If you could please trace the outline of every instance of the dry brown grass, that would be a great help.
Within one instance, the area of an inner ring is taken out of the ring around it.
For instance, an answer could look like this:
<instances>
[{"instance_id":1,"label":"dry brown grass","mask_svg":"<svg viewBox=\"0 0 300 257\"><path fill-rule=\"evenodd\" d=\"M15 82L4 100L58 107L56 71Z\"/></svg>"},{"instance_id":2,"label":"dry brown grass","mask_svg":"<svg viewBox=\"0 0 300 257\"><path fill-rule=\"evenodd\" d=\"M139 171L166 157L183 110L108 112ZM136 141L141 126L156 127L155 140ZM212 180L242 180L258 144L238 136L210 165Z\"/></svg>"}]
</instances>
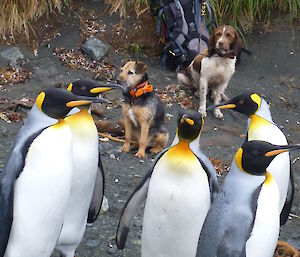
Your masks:
<instances>
[{"instance_id":1,"label":"dry brown grass","mask_svg":"<svg viewBox=\"0 0 300 257\"><path fill-rule=\"evenodd\" d=\"M5 38L8 35L12 37L17 33L24 33L28 40L29 32L31 28L30 21L36 20L44 14L48 14L55 10L60 11L63 5L68 5L72 0L0 0L0 12L2 16L0 20L0 35Z\"/></svg>"},{"instance_id":2,"label":"dry brown grass","mask_svg":"<svg viewBox=\"0 0 300 257\"><path fill-rule=\"evenodd\" d=\"M300 11L300 0L243 0L245 1L237 0L209 0L214 8L218 23L223 24L231 24L243 31L251 31L257 22L262 22L269 23L270 18L279 14L288 15L291 21L294 19L299 17ZM136 11L137 15L143 13L149 6L149 0L104 0L110 7L110 13L118 12L121 17L126 17L126 11L132 8Z\"/></svg>"},{"instance_id":3,"label":"dry brown grass","mask_svg":"<svg viewBox=\"0 0 300 257\"><path fill-rule=\"evenodd\" d=\"M110 14L119 12L120 17L125 18L126 18L126 14L128 9L134 9L137 15L138 16L145 12L149 7L148 1L146 0L104 0L106 4L110 7Z\"/></svg>"}]
</instances>

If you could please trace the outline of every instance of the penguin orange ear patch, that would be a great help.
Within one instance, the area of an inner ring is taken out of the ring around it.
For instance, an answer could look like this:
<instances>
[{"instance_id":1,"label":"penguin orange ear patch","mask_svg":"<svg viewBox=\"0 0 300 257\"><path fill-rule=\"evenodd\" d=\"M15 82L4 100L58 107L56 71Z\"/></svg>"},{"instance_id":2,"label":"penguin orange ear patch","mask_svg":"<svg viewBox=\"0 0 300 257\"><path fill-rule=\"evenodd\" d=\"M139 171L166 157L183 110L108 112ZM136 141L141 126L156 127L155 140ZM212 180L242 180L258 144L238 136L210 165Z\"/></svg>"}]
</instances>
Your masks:
<instances>
[{"instance_id":1,"label":"penguin orange ear patch","mask_svg":"<svg viewBox=\"0 0 300 257\"><path fill-rule=\"evenodd\" d=\"M242 161L243 149L241 148L240 147L236 153L235 157L235 161L239 169L245 172L242 166Z\"/></svg>"},{"instance_id":2,"label":"penguin orange ear patch","mask_svg":"<svg viewBox=\"0 0 300 257\"><path fill-rule=\"evenodd\" d=\"M250 96L253 101L258 105L258 108L256 109L259 109L261 104L261 97L257 94L253 94Z\"/></svg>"},{"instance_id":3,"label":"penguin orange ear patch","mask_svg":"<svg viewBox=\"0 0 300 257\"><path fill-rule=\"evenodd\" d=\"M70 83L67 89L68 91L72 92L73 85L74 84Z\"/></svg>"},{"instance_id":4,"label":"penguin orange ear patch","mask_svg":"<svg viewBox=\"0 0 300 257\"><path fill-rule=\"evenodd\" d=\"M45 98L45 93L43 92L41 92L36 99L36 104L40 111L42 111L42 107L41 109L44 100Z\"/></svg>"}]
</instances>

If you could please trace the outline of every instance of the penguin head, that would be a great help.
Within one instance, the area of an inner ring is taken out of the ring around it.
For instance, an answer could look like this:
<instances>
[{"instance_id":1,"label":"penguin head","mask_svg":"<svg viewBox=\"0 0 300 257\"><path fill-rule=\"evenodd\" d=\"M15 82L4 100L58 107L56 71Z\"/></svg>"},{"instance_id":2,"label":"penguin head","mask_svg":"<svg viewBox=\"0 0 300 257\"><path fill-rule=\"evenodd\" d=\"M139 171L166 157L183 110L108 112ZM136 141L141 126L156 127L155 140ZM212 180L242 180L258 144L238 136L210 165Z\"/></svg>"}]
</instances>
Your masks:
<instances>
[{"instance_id":1,"label":"penguin head","mask_svg":"<svg viewBox=\"0 0 300 257\"><path fill-rule=\"evenodd\" d=\"M229 100L223 103L216 105L208 107L207 110L211 110L215 108L224 109L231 109L243 114L250 116L256 112L260 107L262 101L261 96L255 93L244 92Z\"/></svg>"},{"instance_id":2,"label":"penguin head","mask_svg":"<svg viewBox=\"0 0 300 257\"><path fill-rule=\"evenodd\" d=\"M65 90L57 88L51 88L47 89L40 93L36 99L36 104L40 111L51 117L55 119L63 119L74 107L83 106L89 106L93 101L98 103L103 102L107 102L106 100L99 98L95 98L83 96L79 96Z\"/></svg>"},{"instance_id":3,"label":"penguin head","mask_svg":"<svg viewBox=\"0 0 300 257\"><path fill-rule=\"evenodd\" d=\"M80 79L73 82L68 86L67 90L77 95L84 96L92 97L96 97L101 93L117 88L121 88L122 87L116 84L101 85L97 82L93 80L87 79Z\"/></svg>"},{"instance_id":4,"label":"penguin head","mask_svg":"<svg viewBox=\"0 0 300 257\"><path fill-rule=\"evenodd\" d=\"M267 168L273 159L278 155L282 153L287 152L291 150L300 149L300 145L288 145L282 146L274 145L264 141L252 140L254 141L246 141L238 150L235 156L235 161L240 170L250 174L258 176L265 175Z\"/></svg>"},{"instance_id":5,"label":"penguin head","mask_svg":"<svg viewBox=\"0 0 300 257\"><path fill-rule=\"evenodd\" d=\"M177 129L177 133L179 140L182 140L190 142L194 141L200 135L204 122L202 115L200 113L193 111L185 111L183 112L179 112L177 122L178 127Z\"/></svg>"}]
</instances>

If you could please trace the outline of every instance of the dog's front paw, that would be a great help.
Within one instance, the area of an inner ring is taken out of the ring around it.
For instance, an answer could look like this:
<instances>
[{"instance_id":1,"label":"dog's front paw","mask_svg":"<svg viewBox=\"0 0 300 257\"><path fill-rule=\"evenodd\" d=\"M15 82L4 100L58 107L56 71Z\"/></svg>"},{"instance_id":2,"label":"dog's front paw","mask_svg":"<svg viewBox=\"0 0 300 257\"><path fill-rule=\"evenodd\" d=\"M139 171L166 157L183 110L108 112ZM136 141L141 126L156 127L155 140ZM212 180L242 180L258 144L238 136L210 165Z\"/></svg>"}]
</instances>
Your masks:
<instances>
[{"instance_id":1,"label":"dog's front paw","mask_svg":"<svg viewBox=\"0 0 300 257\"><path fill-rule=\"evenodd\" d=\"M124 144L121 149L122 152L129 152L130 148L130 144L124 143Z\"/></svg>"},{"instance_id":2,"label":"dog's front paw","mask_svg":"<svg viewBox=\"0 0 300 257\"><path fill-rule=\"evenodd\" d=\"M219 119L223 119L223 114L220 109L215 109L213 112L215 117Z\"/></svg>"},{"instance_id":3,"label":"dog's front paw","mask_svg":"<svg viewBox=\"0 0 300 257\"><path fill-rule=\"evenodd\" d=\"M145 152L146 151L142 150L139 149L137 153L135 155L136 157L141 158L145 158Z\"/></svg>"},{"instance_id":4,"label":"dog's front paw","mask_svg":"<svg viewBox=\"0 0 300 257\"><path fill-rule=\"evenodd\" d=\"M198 112L204 117L206 117L207 116L205 107L203 108L204 107L199 107Z\"/></svg>"}]
</instances>

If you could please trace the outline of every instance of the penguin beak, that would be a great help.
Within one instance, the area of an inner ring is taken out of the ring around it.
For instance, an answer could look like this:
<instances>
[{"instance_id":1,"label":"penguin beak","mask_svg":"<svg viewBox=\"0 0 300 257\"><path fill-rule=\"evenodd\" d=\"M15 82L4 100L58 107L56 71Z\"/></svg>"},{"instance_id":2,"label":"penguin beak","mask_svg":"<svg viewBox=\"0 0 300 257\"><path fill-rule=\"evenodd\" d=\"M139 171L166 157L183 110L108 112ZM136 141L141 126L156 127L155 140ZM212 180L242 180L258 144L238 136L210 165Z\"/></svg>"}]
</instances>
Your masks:
<instances>
[{"instance_id":1,"label":"penguin beak","mask_svg":"<svg viewBox=\"0 0 300 257\"><path fill-rule=\"evenodd\" d=\"M121 85L112 83L111 84L101 85L98 87L92 88L90 91L90 93L94 94L98 94L108 91L115 89L123 89L123 87Z\"/></svg>"},{"instance_id":2,"label":"penguin beak","mask_svg":"<svg viewBox=\"0 0 300 257\"><path fill-rule=\"evenodd\" d=\"M297 145L293 145L281 146L277 149L270 151L266 152L265 155L266 157L270 157L278 155L282 153L294 150L300 149L300 145L299 144Z\"/></svg>"},{"instance_id":3,"label":"penguin beak","mask_svg":"<svg viewBox=\"0 0 300 257\"><path fill-rule=\"evenodd\" d=\"M215 105L213 105L207 108L206 110L208 111L216 109L216 108L221 109L232 109L236 108L236 105L231 103L226 102L221 104Z\"/></svg>"},{"instance_id":4,"label":"penguin beak","mask_svg":"<svg viewBox=\"0 0 300 257\"><path fill-rule=\"evenodd\" d=\"M97 94L112 90L112 88L106 87L95 87L97 88L92 88L90 91L90 93Z\"/></svg>"},{"instance_id":5,"label":"penguin beak","mask_svg":"<svg viewBox=\"0 0 300 257\"><path fill-rule=\"evenodd\" d=\"M70 107L71 108L80 106L87 105L91 104L92 102L88 100L78 100L76 101L71 101L66 103L66 107Z\"/></svg>"},{"instance_id":6,"label":"penguin beak","mask_svg":"<svg viewBox=\"0 0 300 257\"><path fill-rule=\"evenodd\" d=\"M76 99L73 100L66 103L66 107L74 108L75 107L81 106L88 105L92 103L108 103L108 101L106 99L102 98L86 97L80 96L76 96Z\"/></svg>"},{"instance_id":7,"label":"penguin beak","mask_svg":"<svg viewBox=\"0 0 300 257\"><path fill-rule=\"evenodd\" d=\"M185 122L192 126L194 125L194 120L190 119L191 118L186 118L184 114L181 119L181 123L183 124Z\"/></svg>"}]
</instances>

